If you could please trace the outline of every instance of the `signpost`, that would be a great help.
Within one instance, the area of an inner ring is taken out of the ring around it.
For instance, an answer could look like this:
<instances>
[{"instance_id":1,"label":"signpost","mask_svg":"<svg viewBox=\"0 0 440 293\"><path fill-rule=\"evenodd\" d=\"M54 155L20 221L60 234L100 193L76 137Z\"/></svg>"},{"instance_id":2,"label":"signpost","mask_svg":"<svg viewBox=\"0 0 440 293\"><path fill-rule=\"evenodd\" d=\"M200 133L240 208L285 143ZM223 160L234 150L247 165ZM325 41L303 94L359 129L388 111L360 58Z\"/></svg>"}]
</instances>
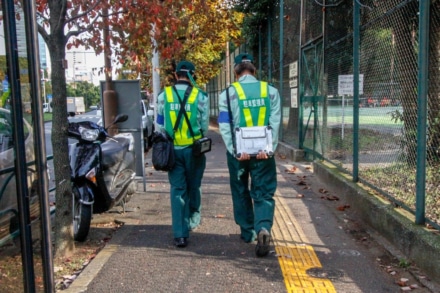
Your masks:
<instances>
[{"instance_id":1,"label":"signpost","mask_svg":"<svg viewBox=\"0 0 440 293\"><path fill-rule=\"evenodd\" d=\"M345 97L348 96L353 96L354 94L353 85L354 77L351 73L350 75L339 75L338 78L338 95L342 97L342 121L341 136L343 140L344 138L344 127L345 123L344 119L345 115L344 111L345 107ZM359 95L363 94L363 82L364 78L363 74L359 74Z\"/></svg>"},{"instance_id":2,"label":"signpost","mask_svg":"<svg viewBox=\"0 0 440 293\"><path fill-rule=\"evenodd\" d=\"M342 96L346 95L353 96L353 75L339 75L338 78L338 96ZM359 95L363 94L363 82L364 78L363 74L359 74Z\"/></svg>"},{"instance_id":3,"label":"signpost","mask_svg":"<svg viewBox=\"0 0 440 293\"><path fill-rule=\"evenodd\" d=\"M297 108L298 106L298 61L295 61L289 65L289 85L291 89L291 108Z\"/></svg>"}]
</instances>

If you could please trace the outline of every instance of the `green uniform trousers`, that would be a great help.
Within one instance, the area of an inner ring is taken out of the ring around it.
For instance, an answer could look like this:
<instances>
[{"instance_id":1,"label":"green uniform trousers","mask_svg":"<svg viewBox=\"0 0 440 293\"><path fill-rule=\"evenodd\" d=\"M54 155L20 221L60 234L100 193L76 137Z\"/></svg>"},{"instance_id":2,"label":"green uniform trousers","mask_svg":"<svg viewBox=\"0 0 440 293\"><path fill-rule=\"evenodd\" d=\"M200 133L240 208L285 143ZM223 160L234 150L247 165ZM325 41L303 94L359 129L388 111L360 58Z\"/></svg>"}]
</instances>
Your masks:
<instances>
[{"instance_id":1,"label":"green uniform trousers","mask_svg":"<svg viewBox=\"0 0 440 293\"><path fill-rule=\"evenodd\" d=\"M175 149L175 165L172 170L168 172L168 178L171 186L170 194L172 218L172 227L174 238L189 237L189 230L195 228L200 224L201 210L201 183L206 165L206 158L204 154L199 157L193 156L191 147L180 149Z\"/></svg>"},{"instance_id":2,"label":"green uniform trousers","mask_svg":"<svg viewBox=\"0 0 440 293\"><path fill-rule=\"evenodd\" d=\"M241 227L241 238L246 242L251 242L255 240L256 234L263 228L271 231L273 223L275 204L273 197L277 187L277 183L276 166L274 156L265 160L259 160L252 158L247 161L239 161L227 151L227 160L230 177L230 185L232 197L235 223Z\"/></svg>"}]
</instances>

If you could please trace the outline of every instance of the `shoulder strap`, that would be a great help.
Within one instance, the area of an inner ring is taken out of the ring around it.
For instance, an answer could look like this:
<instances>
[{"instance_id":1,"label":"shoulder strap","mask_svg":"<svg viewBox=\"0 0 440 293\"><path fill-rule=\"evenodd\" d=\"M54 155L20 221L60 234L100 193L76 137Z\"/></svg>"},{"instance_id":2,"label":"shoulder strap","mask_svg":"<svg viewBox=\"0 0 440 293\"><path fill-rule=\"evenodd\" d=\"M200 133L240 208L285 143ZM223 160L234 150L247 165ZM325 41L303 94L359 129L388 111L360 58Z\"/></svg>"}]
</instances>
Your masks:
<instances>
[{"instance_id":1,"label":"shoulder strap","mask_svg":"<svg viewBox=\"0 0 440 293\"><path fill-rule=\"evenodd\" d=\"M230 87L229 86L226 90L226 95L228 108L229 116L229 120L231 135L232 142L233 146L233 150L235 154L236 148L235 134L233 124L233 119L231 107L230 102L229 91Z\"/></svg>"},{"instance_id":2,"label":"shoulder strap","mask_svg":"<svg viewBox=\"0 0 440 293\"><path fill-rule=\"evenodd\" d=\"M185 92L183 100L181 98L175 86L172 87L176 94L179 100L180 104L180 110L173 129L175 133L176 130L177 131L178 126L180 122L182 115L184 116L186 121L188 125L189 130L192 136L194 137L194 133L190 124L189 119L186 113L185 106L189 96L192 90L192 86L188 86Z\"/></svg>"}]
</instances>

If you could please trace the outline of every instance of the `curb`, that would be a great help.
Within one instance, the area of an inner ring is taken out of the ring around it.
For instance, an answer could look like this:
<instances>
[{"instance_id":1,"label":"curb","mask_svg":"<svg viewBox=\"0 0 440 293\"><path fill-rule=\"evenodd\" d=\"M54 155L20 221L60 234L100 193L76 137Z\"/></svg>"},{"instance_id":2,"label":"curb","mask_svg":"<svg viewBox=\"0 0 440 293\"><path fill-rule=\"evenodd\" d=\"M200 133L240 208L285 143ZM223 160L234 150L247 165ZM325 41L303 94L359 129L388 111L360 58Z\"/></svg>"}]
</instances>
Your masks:
<instances>
[{"instance_id":1,"label":"curb","mask_svg":"<svg viewBox=\"0 0 440 293\"><path fill-rule=\"evenodd\" d=\"M340 195L350 206L357 214L360 220L361 220L378 234L400 251L423 271L428 272L433 281L440 280L440 258L432 256L440 256L440 236L434 234L421 226L414 224L414 216L402 209L397 208L390 202L370 192L360 184L352 182L347 175L342 174L334 167L322 162L313 162L314 174L328 186L333 189L340 190ZM435 288L433 292L440 292L440 288ZM431 285L438 287L435 283Z\"/></svg>"},{"instance_id":2,"label":"curb","mask_svg":"<svg viewBox=\"0 0 440 293\"><path fill-rule=\"evenodd\" d=\"M71 283L69 287L64 290L58 292L73 293L86 292L90 283L96 278L100 271L114 252L115 253L121 247L121 243L131 232L134 226L132 225L130 229L126 224L136 224L140 221L128 220L127 221L123 220L124 225L117 231L115 233L111 240L100 250L96 256L84 269L75 280Z\"/></svg>"}]
</instances>

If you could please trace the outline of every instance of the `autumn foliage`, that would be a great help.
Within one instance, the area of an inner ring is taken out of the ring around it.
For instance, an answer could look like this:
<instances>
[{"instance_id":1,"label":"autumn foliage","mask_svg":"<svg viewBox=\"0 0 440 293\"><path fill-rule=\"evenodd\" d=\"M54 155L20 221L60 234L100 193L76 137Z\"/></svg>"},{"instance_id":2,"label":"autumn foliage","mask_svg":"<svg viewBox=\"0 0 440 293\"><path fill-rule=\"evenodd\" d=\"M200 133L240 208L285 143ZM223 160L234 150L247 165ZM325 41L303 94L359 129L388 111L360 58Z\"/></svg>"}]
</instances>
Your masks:
<instances>
[{"instance_id":1,"label":"autumn foliage","mask_svg":"<svg viewBox=\"0 0 440 293\"><path fill-rule=\"evenodd\" d=\"M104 47L103 30L109 31L107 41L111 48L112 66L120 65L138 72L151 72L150 60L153 50L157 49L161 57L161 74L164 80L167 70L172 69L175 62L184 59L192 61L196 66L198 72L199 82L204 83L219 71L219 62L226 48L226 42L230 41L238 44L240 36L240 26L243 19L243 15L230 9L224 5L224 1L219 0L205 1L201 0L193 1L186 0L180 1L162 0L132 0L110 1L97 0L87 1L72 0L64 2L67 6L65 27L66 31L66 45L68 50L74 47L84 46L88 48L93 48L97 54L103 53ZM37 1L37 10L43 28L50 31L49 16L56 2L51 0ZM153 47L152 38L156 40L157 48Z\"/></svg>"},{"instance_id":2,"label":"autumn foliage","mask_svg":"<svg viewBox=\"0 0 440 293\"><path fill-rule=\"evenodd\" d=\"M51 80L53 91L53 115L52 138L56 192L55 239L56 256L62 257L74 251L74 244L72 235L71 194L69 162L67 150L66 88L66 80L65 71L68 65L65 61L66 50L81 46L94 50L96 54L105 53L105 80L110 82L112 69L118 67L133 70L145 79L142 83L148 85L148 80L151 76L151 62L153 49L160 54L160 67L153 70L159 70L163 85L167 83L167 73L171 71L175 62L184 59L191 61L196 65L199 85L201 85L218 72L222 55L226 48L226 42L239 43L240 31L243 15L232 10L225 6L228 1L220 0L197 1L183 0L178 1L164 0L120 0L116 1L104 0L71 0L67 1L51 0L37 0L36 7L38 31L46 43L51 58Z\"/></svg>"}]
</instances>

